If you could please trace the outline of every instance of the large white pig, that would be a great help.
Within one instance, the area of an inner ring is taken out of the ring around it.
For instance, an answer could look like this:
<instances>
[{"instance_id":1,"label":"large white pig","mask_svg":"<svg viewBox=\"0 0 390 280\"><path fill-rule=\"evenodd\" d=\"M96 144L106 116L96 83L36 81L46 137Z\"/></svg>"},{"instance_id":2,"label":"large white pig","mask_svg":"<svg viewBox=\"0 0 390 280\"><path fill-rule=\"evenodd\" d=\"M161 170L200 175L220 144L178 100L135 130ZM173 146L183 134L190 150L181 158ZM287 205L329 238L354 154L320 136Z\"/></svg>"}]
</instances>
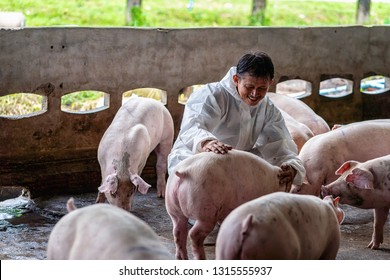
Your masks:
<instances>
[{"instance_id":1,"label":"large white pig","mask_svg":"<svg viewBox=\"0 0 390 280\"><path fill-rule=\"evenodd\" d=\"M207 152L197 154L184 160L177 165L168 179L165 199L167 211L173 223L173 234L176 247L176 259L188 259L187 249L186 245L188 233L192 242L192 251L195 259L206 259L203 243L205 239L218 222L222 222L225 217L235 208L243 203L266 194L279 191L289 191L292 182L283 182L279 178L281 168L272 165L257 156L248 152L233 150L226 154L218 154ZM194 226L188 232L188 219L196 220Z\"/></svg>"},{"instance_id":2,"label":"large white pig","mask_svg":"<svg viewBox=\"0 0 390 280\"><path fill-rule=\"evenodd\" d=\"M297 121L305 125L316 135L324 133L330 131L330 128L326 121L305 103L299 99L287 96L287 95L268 92L267 95L276 106L283 110L291 116Z\"/></svg>"},{"instance_id":3,"label":"large white pig","mask_svg":"<svg viewBox=\"0 0 390 280\"><path fill-rule=\"evenodd\" d=\"M368 246L369 248L378 249L383 240L383 228L388 216L390 205L390 155L388 155L363 162L349 161L342 164L335 173L341 176L335 181L325 186L322 186L322 196L331 195L340 197L340 203L347 204L356 207L366 209L374 209L374 223L372 239Z\"/></svg>"},{"instance_id":4,"label":"large white pig","mask_svg":"<svg viewBox=\"0 0 390 280\"><path fill-rule=\"evenodd\" d=\"M302 148L299 154L299 158L301 159L306 170L306 180L301 186L293 185L291 191L294 193L320 195L321 187L335 181L338 177L335 173L342 163L349 160L366 161L378 157L390 154L390 120L372 120L370 121L365 121L349 124L323 134L317 135L307 141Z\"/></svg>"},{"instance_id":5,"label":"large white pig","mask_svg":"<svg viewBox=\"0 0 390 280\"><path fill-rule=\"evenodd\" d=\"M173 259L153 229L143 221L129 212L114 206L107 204L96 204L77 209L75 209L72 198L68 200L67 207L70 212L60 219L53 229L49 237L47 252L47 258L51 260L120 260L125 259L142 260L165 259Z\"/></svg>"},{"instance_id":6,"label":"large white pig","mask_svg":"<svg viewBox=\"0 0 390 280\"><path fill-rule=\"evenodd\" d=\"M223 259L228 260L239 259L243 260L268 259L306 260L311 259L335 259L339 250L340 240L340 229L339 224L344 220L344 211L338 207L338 198L334 199L330 196L325 197L324 200L314 196L278 192L263 196L245 203L233 210L223 222L219 230L216 242L216 259Z\"/></svg>"},{"instance_id":7,"label":"large white pig","mask_svg":"<svg viewBox=\"0 0 390 280\"><path fill-rule=\"evenodd\" d=\"M161 102L148 98L132 96L118 111L112 122L105 132L100 142L98 149L98 160L101 168L102 182L101 186L98 188L99 192L96 202L103 202L107 199L112 204L127 210L131 209L133 198L137 188L142 194L146 194L150 186L140 176L150 154L154 149L157 159L156 167L157 183L157 193L158 197L164 197L165 193L167 165L167 157L172 147L174 134L173 121L170 113Z\"/></svg>"}]
</instances>

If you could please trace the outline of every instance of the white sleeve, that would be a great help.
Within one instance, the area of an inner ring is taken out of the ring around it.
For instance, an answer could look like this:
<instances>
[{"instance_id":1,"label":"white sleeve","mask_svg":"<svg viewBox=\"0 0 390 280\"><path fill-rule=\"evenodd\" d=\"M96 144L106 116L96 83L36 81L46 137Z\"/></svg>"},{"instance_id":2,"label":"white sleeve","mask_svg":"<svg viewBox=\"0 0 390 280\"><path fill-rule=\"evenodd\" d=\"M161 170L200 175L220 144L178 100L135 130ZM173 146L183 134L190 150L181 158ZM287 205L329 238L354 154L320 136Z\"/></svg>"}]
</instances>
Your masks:
<instances>
[{"instance_id":1,"label":"white sleeve","mask_svg":"<svg viewBox=\"0 0 390 280\"><path fill-rule=\"evenodd\" d=\"M202 142L206 140L217 140L217 137L210 132L217 124L221 118L221 113L220 106L208 89L207 86L194 93L186 104L179 136L181 141L194 153L200 152Z\"/></svg>"},{"instance_id":2,"label":"white sleeve","mask_svg":"<svg viewBox=\"0 0 390 280\"><path fill-rule=\"evenodd\" d=\"M262 158L274 165L279 166L284 163L289 164L297 171L293 184L301 185L305 176L305 170L303 165L298 156L298 152L297 147L290 134L285 124L285 122L279 110L275 106L272 114L269 115L264 128L256 143L256 147Z\"/></svg>"}]
</instances>

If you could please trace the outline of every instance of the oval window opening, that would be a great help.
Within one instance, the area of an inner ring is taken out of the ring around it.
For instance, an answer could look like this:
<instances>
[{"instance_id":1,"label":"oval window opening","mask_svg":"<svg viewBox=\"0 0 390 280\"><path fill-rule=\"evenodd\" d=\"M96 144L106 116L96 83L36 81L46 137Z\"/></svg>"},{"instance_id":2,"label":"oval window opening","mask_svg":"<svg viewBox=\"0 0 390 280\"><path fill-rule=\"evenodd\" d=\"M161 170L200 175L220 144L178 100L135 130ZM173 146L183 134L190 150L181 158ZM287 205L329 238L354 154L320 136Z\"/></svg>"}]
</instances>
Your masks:
<instances>
[{"instance_id":1,"label":"oval window opening","mask_svg":"<svg viewBox=\"0 0 390 280\"><path fill-rule=\"evenodd\" d=\"M374 76L368 77L362 80L361 81L360 86L360 90L362 93L375 95L376 94L380 94L386 92L390 90L390 78L379 75Z\"/></svg>"},{"instance_id":2,"label":"oval window opening","mask_svg":"<svg viewBox=\"0 0 390 280\"><path fill-rule=\"evenodd\" d=\"M326 80L325 80L320 83L320 90L319 94L326 97L333 98L338 98L346 96L352 94L353 90L353 82L350 80L342 78L334 78Z\"/></svg>"},{"instance_id":3,"label":"oval window opening","mask_svg":"<svg viewBox=\"0 0 390 280\"><path fill-rule=\"evenodd\" d=\"M65 112L72 113L87 113L99 111L108 108L109 100L109 94L99 91L88 90L86 91L80 91L66 94L61 97L61 110Z\"/></svg>"},{"instance_id":4,"label":"oval window opening","mask_svg":"<svg viewBox=\"0 0 390 280\"><path fill-rule=\"evenodd\" d=\"M179 104L185 105L188 99L193 92L198 89L204 86L203 84L198 84L200 85L194 85L182 88L179 92L178 101Z\"/></svg>"},{"instance_id":5,"label":"oval window opening","mask_svg":"<svg viewBox=\"0 0 390 280\"><path fill-rule=\"evenodd\" d=\"M167 104L167 92L163 90L156 88L137 88L139 89L135 89L124 92L122 96L122 105L133 95L138 95L136 96L142 97L151 98L156 100L159 101L165 105Z\"/></svg>"},{"instance_id":6,"label":"oval window opening","mask_svg":"<svg viewBox=\"0 0 390 280\"><path fill-rule=\"evenodd\" d=\"M303 98L311 95L312 90L312 86L310 82L304 80L298 79L292 79L282 82L278 83L276 86L276 93L285 95L296 98Z\"/></svg>"},{"instance_id":7,"label":"oval window opening","mask_svg":"<svg viewBox=\"0 0 390 280\"><path fill-rule=\"evenodd\" d=\"M13 93L0 97L0 117L15 119L30 117L43 114L47 111L47 97L41 95L30 93Z\"/></svg>"}]
</instances>

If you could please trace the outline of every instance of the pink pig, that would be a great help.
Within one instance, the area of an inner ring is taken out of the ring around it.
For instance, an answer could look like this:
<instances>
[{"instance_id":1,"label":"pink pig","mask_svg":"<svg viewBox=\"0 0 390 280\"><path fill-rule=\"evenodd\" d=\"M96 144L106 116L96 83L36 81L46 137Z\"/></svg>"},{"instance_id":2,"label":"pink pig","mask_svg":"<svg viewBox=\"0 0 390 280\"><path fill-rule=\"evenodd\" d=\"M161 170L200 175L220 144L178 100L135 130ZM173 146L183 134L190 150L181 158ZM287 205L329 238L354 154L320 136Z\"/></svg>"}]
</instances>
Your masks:
<instances>
[{"instance_id":1,"label":"pink pig","mask_svg":"<svg viewBox=\"0 0 390 280\"><path fill-rule=\"evenodd\" d=\"M176 259L188 259L187 249L186 245L188 233L192 242L192 251L195 259L206 259L203 243L205 239L218 222L222 222L225 217L234 209L243 203L266 194L279 191L289 191L292 182L281 182L278 177L281 169L248 152L233 150L224 155L208 152L200 153L188 158L177 165L167 181L166 198L166 208L173 224L173 234L176 247ZM194 226L188 232L188 219L196 220Z\"/></svg>"},{"instance_id":2,"label":"pink pig","mask_svg":"<svg viewBox=\"0 0 390 280\"><path fill-rule=\"evenodd\" d=\"M330 127L322 117L317 114L305 103L299 99L287 96L287 95L268 92L267 95L275 105L279 108L283 110L297 121L307 126L313 133L315 135L321 134L330 131Z\"/></svg>"},{"instance_id":3,"label":"pink pig","mask_svg":"<svg viewBox=\"0 0 390 280\"><path fill-rule=\"evenodd\" d=\"M314 133L304 124L297 121L291 116L287 113L281 109L280 110L281 112L286 124L286 126L289 132L297 147L298 151L299 152L303 146L308 140L314 136Z\"/></svg>"},{"instance_id":4,"label":"pink pig","mask_svg":"<svg viewBox=\"0 0 390 280\"><path fill-rule=\"evenodd\" d=\"M101 168L102 182L101 186L98 188L99 192L96 202L103 202L107 199L110 203L126 210L131 210L132 202L136 190L145 195L150 187L140 176L142 171L151 152L154 150L157 157L156 171L157 179L157 193L158 197L164 197L166 184L167 161L167 157L172 147L174 134L173 121L169 111L162 103L153 99L134 96L132 96L118 111L115 117L101 139L98 150L98 160Z\"/></svg>"},{"instance_id":5,"label":"pink pig","mask_svg":"<svg viewBox=\"0 0 390 280\"><path fill-rule=\"evenodd\" d=\"M62 217L54 227L49 237L47 252L47 258L53 260L122 260L126 259L139 260L172 259L173 257L162 243L159 237L148 224L129 212L114 206L107 204L96 204L76 209L72 198L67 201L67 208L69 213Z\"/></svg>"},{"instance_id":6,"label":"pink pig","mask_svg":"<svg viewBox=\"0 0 390 280\"><path fill-rule=\"evenodd\" d=\"M376 158L362 163L355 161L348 161L342 164L340 168L335 173L341 176L335 181L325 186L322 186L322 196L331 195L340 197L340 203L347 204L356 207L366 209L374 209L374 225L372 239L368 246L369 248L378 249L383 240L383 228L388 216L390 205L390 154L382 157Z\"/></svg>"},{"instance_id":7,"label":"pink pig","mask_svg":"<svg viewBox=\"0 0 390 280\"><path fill-rule=\"evenodd\" d=\"M328 132L323 134L317 135L307 141L303 146L299 154L299 158L301 159L306 170L306 177L303 185L292 185L291 193L308 194L319 196L321 191L321 186L328 184L334 181L338 178L335 173L342 163L349 160L366 161L378 157L390 154L390 120L372 120L353 123Z\"/></svg>"},{"instance_id":8,"label":"pink pig","mask_svg":"<svg viewBox=\"0 0 390 280\"><path fill-rule=\"evenodd\" d=\"M340 240L340 229L339 224L344 220L344 211L338 207L338 198L334 199L329 195L323 199L310 195L301 195L278 192L269 194L242 204L231 212L223 222L219 230L216 242L216 259L232 260L277 259L297 260L322 259L335 259L339 250Z\"/></svg>"}]
</instances>

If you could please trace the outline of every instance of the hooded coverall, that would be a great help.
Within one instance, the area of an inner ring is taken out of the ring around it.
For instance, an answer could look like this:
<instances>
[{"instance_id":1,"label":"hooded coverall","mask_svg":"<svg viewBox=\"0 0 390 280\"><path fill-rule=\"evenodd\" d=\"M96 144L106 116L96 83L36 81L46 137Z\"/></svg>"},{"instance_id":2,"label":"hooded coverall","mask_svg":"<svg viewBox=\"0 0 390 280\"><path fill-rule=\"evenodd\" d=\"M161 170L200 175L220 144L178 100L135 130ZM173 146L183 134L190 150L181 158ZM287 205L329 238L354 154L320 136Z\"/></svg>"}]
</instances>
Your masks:
<instances>
[{"instance_id":1,"label":"hooded coverall","mask_svg":"<svg viewBox=\"0 0 390 280\"><path fill-rule=\"evenodd\" d=\"M279 166L283 163L291 165L297 172L293 184L302 185L305 174L305 170L302 163L297 156L297 148L286 126L280 110L270 101L267 95L256 106L250 106L244 102L239 94L233 81L233 76L236 72L236 67L232 67L220 82L207 84L192 93L186 104L179 134L168 157L168 173L172 174L173 169L178 163L196 153L201 152L201 143L206 140L217 140L231 146L235 149L247 151L256 154L271 164Z\"/></svg>"}]
</instances>

